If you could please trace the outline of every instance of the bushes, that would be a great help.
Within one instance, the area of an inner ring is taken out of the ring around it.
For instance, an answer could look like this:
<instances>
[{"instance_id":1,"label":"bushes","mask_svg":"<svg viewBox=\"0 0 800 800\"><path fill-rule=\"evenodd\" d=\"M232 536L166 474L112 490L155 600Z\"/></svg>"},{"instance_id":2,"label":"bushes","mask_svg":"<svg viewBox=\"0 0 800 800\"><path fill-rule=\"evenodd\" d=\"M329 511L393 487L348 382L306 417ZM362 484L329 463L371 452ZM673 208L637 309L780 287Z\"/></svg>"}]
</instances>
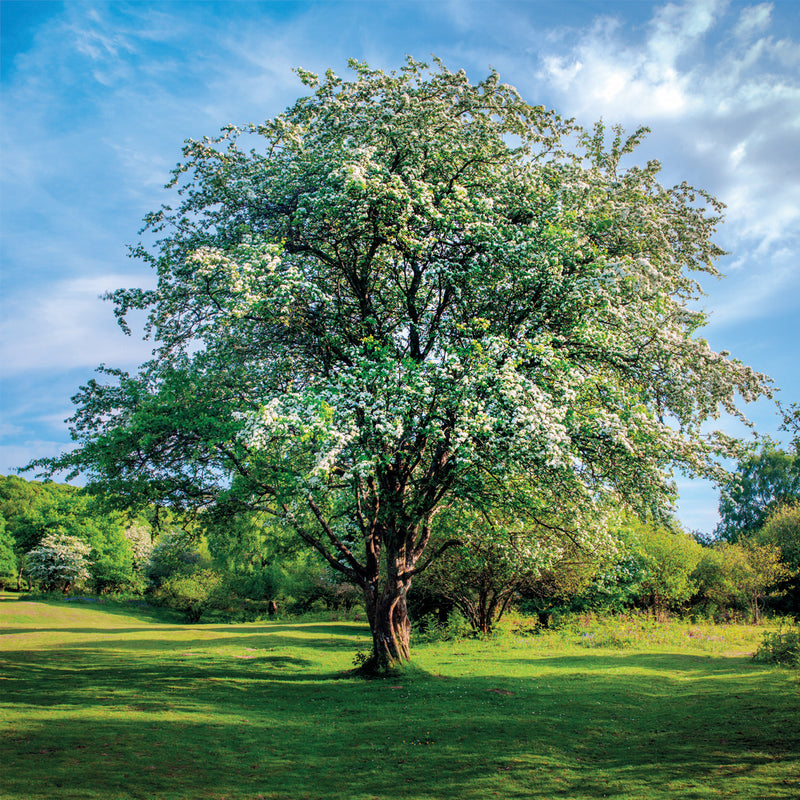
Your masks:
<instances>
[{"instance_id":1,"label":"bushes","mask_svg":"<svg viewBox=\"0 0 800 800\"><path fill-rule=\"evenodd\" d=\"M749 540L733 544L722 542L714 547L705 549L694 574L699 586L698 604L710 609L724 609L726 613L733 609L747 609L754 624L760 622L765 599L776 594L776 585L789 573L780 562L780 550L774 545L761 545Z\"/></svg>"},{"instance_id":2,"label":"bushes","mask_svg":"<svg viewBox=\"0 0 800 800\"><path fill-rule=\"evenodd\" d=\"M187 622L192 623L198 622L206 610L212 607L225 608L231 604L232 598L220 574L210 569L200 569L187 574L175 574L163 580L159 586L153 593L153 599L160 604L183 612Z\"/></svg>"},{"instance_id":3,"label":"bushes","mask_svg":"<svg viewBox=\"0 0 800 800\"><path fill-rule=\"evenodd\" d=\"M761 643L753 657L755 661L763 663L773 663L794 668L800 668L800 626L792 631L784 632L780 630L776 632L768 632L763 637Z\"/></svg>"},{"instance_id":4,"label":"bushes","mask_svg":"<svg viewBox=\"0 0 800 800\"><path fill-rule=\"evenodd\" d=\"M6 530L5 521L0 515L0 589L2 589L16 577L18 561L14 551L14 540L10 533Z\"/></svg>"},{"instance_id":5,"label":"bushes","mask_svg":"<svg viewBox=\"0 0 800 800\"><path fill-rule=\"evenodd\" d=\"M341 580L326 569L319 571L310 565L298 565L293 569L287 571L277 594L279 604L291 613L299 614L316 611L349 610L363 601L363 595L359 587Z\"/></svg>"}]
</instances>

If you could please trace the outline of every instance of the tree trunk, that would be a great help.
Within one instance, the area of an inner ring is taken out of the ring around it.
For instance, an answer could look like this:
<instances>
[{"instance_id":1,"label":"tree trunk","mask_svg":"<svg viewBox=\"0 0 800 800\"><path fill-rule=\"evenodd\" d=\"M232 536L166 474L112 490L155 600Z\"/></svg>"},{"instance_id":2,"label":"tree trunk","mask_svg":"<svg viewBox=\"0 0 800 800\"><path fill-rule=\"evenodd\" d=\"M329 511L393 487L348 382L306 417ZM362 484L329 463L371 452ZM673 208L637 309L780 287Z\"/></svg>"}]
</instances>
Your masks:
<instances>
[{"instance_id":1,"label":"tree trunk","mask_svg":"<svg viewBox=\"0 0 800 800\"><path fill-rule=\"evenodd\" d=\"M407 612L406 595L408 587L398 580L388 581L381 592L375 584L365 589L365 603L373 641L373 651L372 658L365 666L369 671L384 673L409 661L410 657L410 635L411 627Z\"/></svg>"}]
</instances>

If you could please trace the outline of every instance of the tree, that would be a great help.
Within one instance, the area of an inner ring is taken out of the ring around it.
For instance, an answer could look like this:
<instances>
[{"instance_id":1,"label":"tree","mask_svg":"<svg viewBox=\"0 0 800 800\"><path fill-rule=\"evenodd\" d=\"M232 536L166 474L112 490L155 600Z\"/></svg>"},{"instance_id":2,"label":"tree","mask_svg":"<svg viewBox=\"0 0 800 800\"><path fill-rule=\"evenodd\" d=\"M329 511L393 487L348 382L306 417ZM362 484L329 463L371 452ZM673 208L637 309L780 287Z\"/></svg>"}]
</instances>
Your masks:
<instances>
[{"instance_id":1,"label":"tree","mask_svg":"<svg viewBox=\"0 0 800 800\"><path fill-rule=\"evenodd\" d=\"M85 471L94 486L134 503L269 511L363 590L373 641L373 668L384 669L410 658L406 591L439 551L428 548L434 519L454 498L467 497L475 506L511 508L528 527L548 520L552 507L590 508L609 491L640 509L664 510L674 493L671 469L720 478L716 457L736 452L729 438L703 435L703 424L722 409L736 414L737 391L748 401L767 392L764 377L711 348L696 333L706 317L693 307L701 291L693 272L716 274L718 202L698 189L658 184L659 163L621 168L645 133L586 131L540 106L529 105L494 73L475 85L437 62L433 70L411 58L398 73L385 74L353 61L354 80L298 72L312 93L272 120L187 144L172 183L179 200L146 217L147 237L134 252L158 270L158 290L122 289L111 295L123 327L131 310L148 310L154 357L134 376L112 369L80 389L72 422L77 448L43 467ZM562 535L591 540L592 532L565 528Z\"/></svg>"},{"instance_id":2,"label":"tree","mask_svg":"<svg viewBox=\"0 0 800 800\"><path fill-rule=\"evenodd\" d=\"M661 615L686 603L692 596L696 587L691 575L701 558L703 548L691 536L662 527L647 526L639 529L636 535L637 542L634 546L643 569L640 585L642 593L647 597L655 615Z\"/></svg>"},{"instance_id":3,"label":"tree","mask_svg":"<svg viewBox=\"0 0 800 800\"><path fill-rule=\"evenodd\" d=\"M164 581L175 575L184 576L211 566L205 542L199 541L196 536L182 529L176 529L162 534L154 544L149 553L149 560L145 569L146 575L151 585L157 588Z\"/></svg>"},{"instance_id":4,"label":"tree","mask_svg":"<svg viewBox=\"0 0 800 800\"><path fill-rule=\"evenodd\" d=\"M125 528L124 535L128 543L131 555L132 586L135 590L141 592L145 587L145 572L150 560L150 556L153 546L151 526L139 520L133 520Z\"/></svg>"},{"instance_id":5,"label":"tree","mask_svg":"<svg viewBox=\"0 0 800 800\"><path fill-rule=\"evenodd\" d=\"M65 594L74 585L82 584L90 578L90 546L78 538L62 533L48 533L43 539L40 545L29 552L26 558L25 569L31 579L40 583L46 592L60 590Z\"/></svg>"},{"instance_id":6,"label":"tree","mask_svg":"<svg viewBox=\"0 0 800 800\"><path fill-rule=\"evenodd\" d=\"M522 593L530 595L547 587L553 591L556 584L573 582L567 579L577 577L577 567L598 559L612 545L610 540L604 541L600 531L595 532L592 553L564 535L564 521L549 520L547 525L530 528L521 527L519 520L504 517L501 509L477 510L462 502L438 516L432 538L432 547L450 545L421 577L422 586L446 599L462 612L473 630L488 634L501 618L512 599ZM577 527L573 519L571 527Z\"/></svg>"},{"instance_id":7,"label":"tree","mask_svg":"<svg viewBox=\"0 0 800 800\"><path fill-rule=\"evenodd\" d=\"M794 403L785 408L779 405L783 418L781 429L793 435L792 444L796 453L800 456L800 404Z\"/></svg>"},{"instance_id":8,"label":"tree","mask_svg":"<svg viewBox=\"0 0 800 800\"><path fill-rule=\"evenodd\" d=\"M14 541L12 535L7 531L4 518L0 515L0 588L4 588L10 577L17 575L17 559L14 549Z\"/></svg>"},{"instance_id":9,"label":"tree","mask_svg":"<svg viewBox=\"0 0 800 800\"><path fill-rule=\"evenodd\" d=\"M18 588L20 588L27 553L37 547L48 534L61 533L81 540L90 545L90 568L93 588L98 591L121 588L128 585L133 576L131 548L124 535L125 519L120 513L105 509L93 498L76 487L52 482L28 482L15 476L0 477L0 517L5 518L7 530L13 538L18 567Z\"/></svg>"},{"instance_id":10,"label":"tree","mask_svg":"<svg viewBox=\"0 0 800 800\"><path fill-rule=\"evenodd\" d=\"M771 511L784 503L800 499L800 453L794 454L788 453L768 442L757 452L753 452L741 459L734 474L722 485L719 506L721 520L716 529L717 536L728 541L735 541L739 538L752 536L766 521Z\"/></svg>"},{"instance_id":11,"label":"tree","mask_svg":"<svg viewBox=\"0 0 800 800\"><path fill-rule=\"evenodd\" d=\"M641 520L626 512L611 512L608 528L616 545L616 551L583 592L576 597L573 606L618 611L635 607L650 609L657 617L680 608L691 598L695 588L693 572L701 558L702 548L692 537L680 531L673 520L660 524L654 520Z\"/></svg>"},{"instance_id":12,"label":"tree","mask_svg":"<svg viewBox=\"0 0 800 800\"><path fill-rule=\"evenodd\" d=\"M790 612L800 617L800 502L781 504L771 512L764 525L753 537L755 542L779 548L781 562L787 570L780 585Z\"/></svg>"},{"instance_id":13,"label":"tree","mask_svg":"<svg viewBox=\"0 0 800 800\"><path fill-rule=\"evenodd\" d=\"M753 624L761 622L761 614L765 598L781 590L777 586L787 573L786 567L780 562L780 550L777 546L746 541L741 543L722 542L705 552L696 574L704 595L718 605L731 605L738 604L749 609Z\"/></svg>"}]
</instances>

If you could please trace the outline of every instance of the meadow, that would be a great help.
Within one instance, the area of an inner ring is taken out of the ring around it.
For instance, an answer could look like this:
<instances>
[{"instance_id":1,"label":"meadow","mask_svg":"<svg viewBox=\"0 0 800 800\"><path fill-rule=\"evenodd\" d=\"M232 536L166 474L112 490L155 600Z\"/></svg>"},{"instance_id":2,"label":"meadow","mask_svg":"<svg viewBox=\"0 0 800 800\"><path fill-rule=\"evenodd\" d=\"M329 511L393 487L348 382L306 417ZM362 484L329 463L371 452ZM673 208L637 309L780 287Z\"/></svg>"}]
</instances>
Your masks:
<instances>
[{"instance_id":1,"label":"meadow","mask_svg":"<svg viewBox=\"0 0 800 800\"><path fill-rule=\"evenodd\" d=\"M369 633L363 622L269 621L235 624L185 625L159 619L146 609L111 604L23 600L0 596L0 799L5 800L279 800L482 800L492 798L593 800L597 798L698 800L728 798L775 800L800 796L800 685L797 671L755 663L750 658L765 628L625 620L609 623L585 618L564 629L534 635L510 629L495 639L419 643L413 648L414 667L391 679L367 680L352 673L354 654L369 647Z\"/></svg>"}]
</instances>

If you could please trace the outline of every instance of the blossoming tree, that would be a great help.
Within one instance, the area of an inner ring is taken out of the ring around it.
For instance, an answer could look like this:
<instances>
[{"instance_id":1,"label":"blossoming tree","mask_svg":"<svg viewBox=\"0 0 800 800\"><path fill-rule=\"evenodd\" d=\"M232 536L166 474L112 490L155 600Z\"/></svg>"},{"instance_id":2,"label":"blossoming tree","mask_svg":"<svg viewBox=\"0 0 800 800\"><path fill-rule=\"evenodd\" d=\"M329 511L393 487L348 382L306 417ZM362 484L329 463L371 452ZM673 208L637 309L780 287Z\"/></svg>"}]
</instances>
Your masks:
<instances>
[{"instance_id":1,"label":"blossoming tree","mask_svg":"<svg viewBox=\"0 0 800 800\"><path fill-rule=\"evenodd\" d=\"M390 75L353 61L354 79L298 73L312 92L275 119L243 128L227 127L219 138L188 142L173 178L181 200L146 217L146 232L156 240L134 251L158 270L157 290L119 290L112 295L123 328L130 310L146 309L155 353L135 377L109 369L113 381L82 386L72 423L79 447L48 466L84 471L103 489L133 499L234 512L241 508L267 508L363 590L373 638L375 668L387 667L410 658L406 594L415 576L438 554L429 544L432 522L453 500L516 515L531 531L556 519L562 535L591 547L591 509L609 493L638 507L665 508L673 494L671 470L717 475L716 457L731 452L731 441L701 432L705 421L767 391L764 377L710 348L696 333L705 318L694 306L700 292L696 273L712 274L720 250L710 241L720 211L716 200L686 184L667 189L658 183L659 163L621 168L645 132L588 130L524 100L494 73L475 85L459 72L410 60Z\"/></svg>"}]
</instances>

